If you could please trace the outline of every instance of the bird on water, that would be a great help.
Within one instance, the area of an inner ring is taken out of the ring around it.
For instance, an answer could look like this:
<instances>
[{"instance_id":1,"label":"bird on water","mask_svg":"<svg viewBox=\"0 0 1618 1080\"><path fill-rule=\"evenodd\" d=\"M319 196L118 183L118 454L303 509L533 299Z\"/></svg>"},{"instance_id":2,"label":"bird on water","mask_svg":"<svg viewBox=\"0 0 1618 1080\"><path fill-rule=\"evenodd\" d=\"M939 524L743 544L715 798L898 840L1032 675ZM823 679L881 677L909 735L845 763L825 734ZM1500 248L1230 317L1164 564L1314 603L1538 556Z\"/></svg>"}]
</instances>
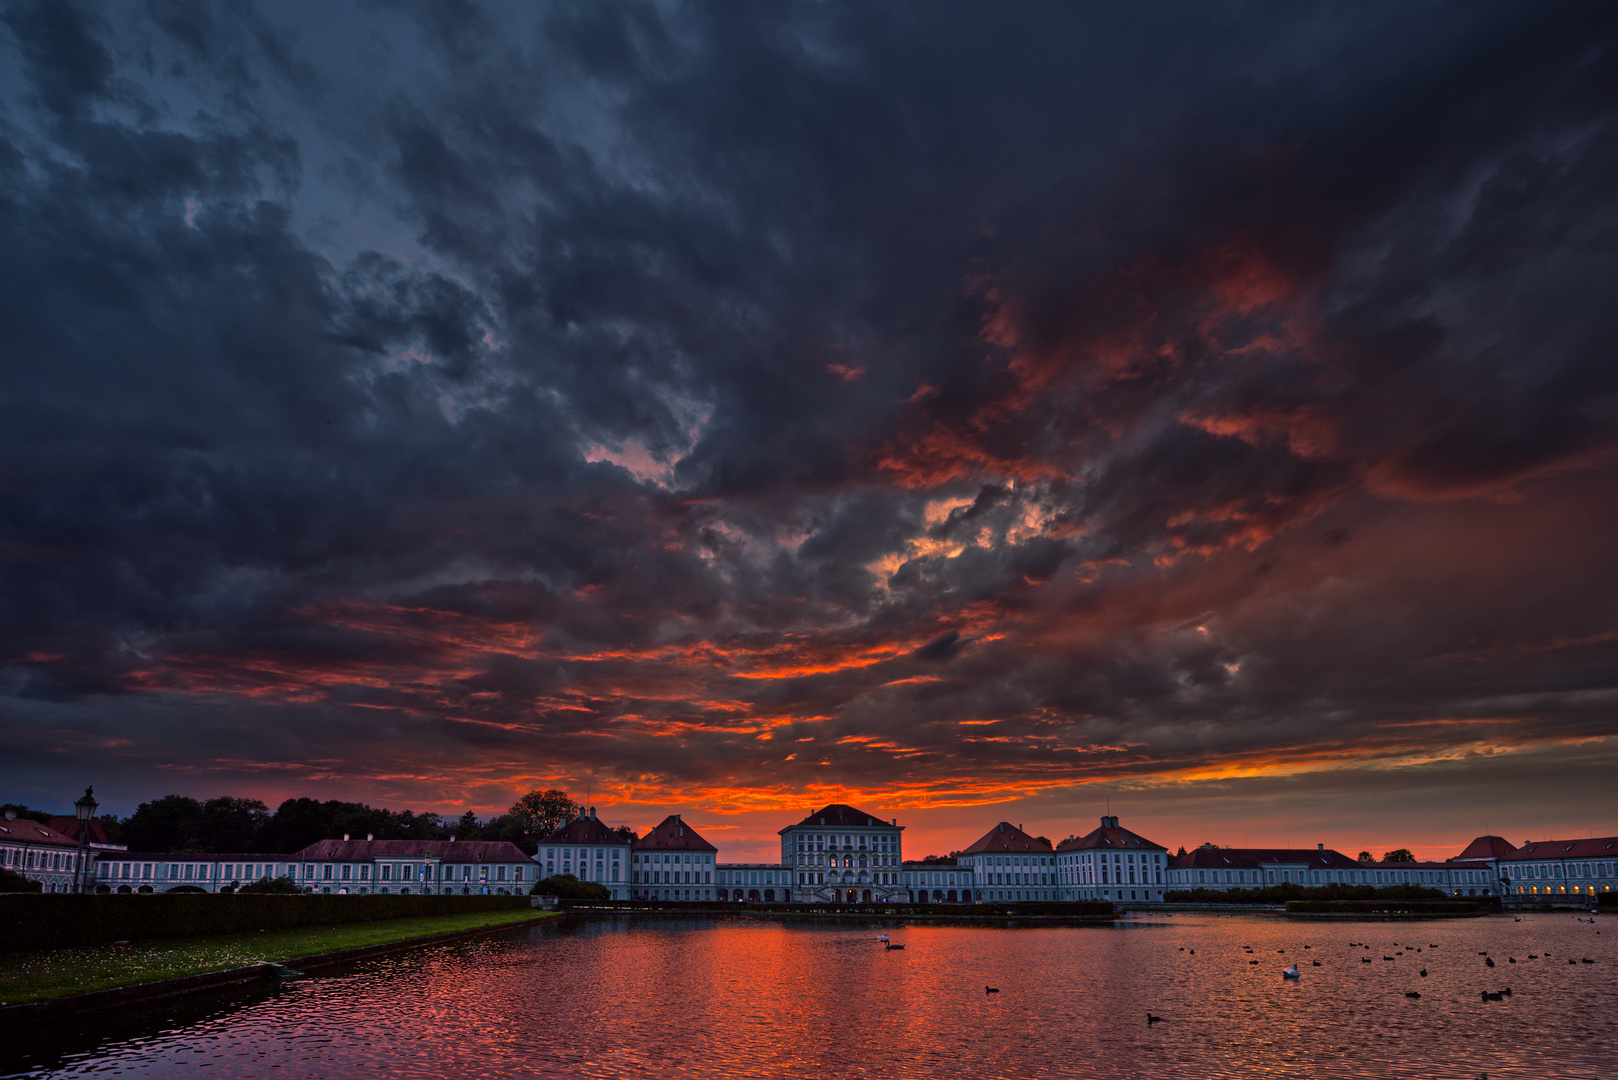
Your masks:
<instances>
[{"instance_id":1,"label":"bird on water","mask_svg":"<svg viewBox=\"0 0 1618 1080\"><path fill-rule=\"evenodd\" d=\"M1164 1018L1154 1015L1148 1011L1147 1016L1147 1021L1149 1025L1158 1022L1162 1022Z\"/></svg>"}]
</instances>

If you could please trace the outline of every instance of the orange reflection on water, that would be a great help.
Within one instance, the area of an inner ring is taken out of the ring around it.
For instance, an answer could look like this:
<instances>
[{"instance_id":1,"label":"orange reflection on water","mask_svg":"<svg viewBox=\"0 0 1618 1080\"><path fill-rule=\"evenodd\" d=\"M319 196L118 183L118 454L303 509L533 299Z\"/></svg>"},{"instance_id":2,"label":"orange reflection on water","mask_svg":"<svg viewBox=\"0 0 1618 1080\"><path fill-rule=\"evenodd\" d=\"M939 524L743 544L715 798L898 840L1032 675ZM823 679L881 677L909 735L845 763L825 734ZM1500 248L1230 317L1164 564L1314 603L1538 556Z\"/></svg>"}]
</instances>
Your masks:
<instances>
[{"instance_id":1,"label":"orange reflection on water","mask_svg":"<svg viewBox=\"0 0 1618 1080\"><path fill-rule=\"evenodd\" d=\"M1419 923L1299 923L1274 916L1157 915L1100 927L935 926L751 918L613 917L435 947L367 962L340 976L292 982L269 996L195 1022L154 1021L149 1033L21 1064L32 1076L124 1071L164 1077L205 1067L224 1077L330 1077L371 1073L411 1077L751 1078L756 1076L985 1078L1090 1077L1489 1077L1598 1076L1618 1055L1618 1033L1609 1007L1618 984L1618 921L1578 924L1564 914ZM1480 993L1510 986L1512 996L1490 1003ZM888 951L876 937L883 932L906 948ZM1295 962L1302 978L1285 981L1280 969Z\"/></svg>"}]
</instances>

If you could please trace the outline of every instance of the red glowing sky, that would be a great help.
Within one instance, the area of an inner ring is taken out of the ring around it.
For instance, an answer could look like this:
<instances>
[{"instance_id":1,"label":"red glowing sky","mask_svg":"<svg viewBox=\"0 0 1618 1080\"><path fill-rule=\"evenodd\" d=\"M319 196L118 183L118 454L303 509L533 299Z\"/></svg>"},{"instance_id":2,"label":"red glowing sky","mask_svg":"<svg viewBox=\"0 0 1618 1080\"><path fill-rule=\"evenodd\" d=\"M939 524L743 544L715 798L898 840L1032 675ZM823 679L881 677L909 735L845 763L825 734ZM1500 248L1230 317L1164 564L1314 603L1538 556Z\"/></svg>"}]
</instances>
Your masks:
<instances>
[{"instance_id":1,"label":"red glowing sky","mask_svg":"<svg viewBox=\"0 0 1618 1080\"><path fill-rule=\"evenodd\" d=\"M3 59L18 104L6 216L7 382L0 481L0 688L10 799L60 807L88 781L120 812L160 794L347 797L400 809L497 812L528 788L560 786L639 830L678 810L734 858L768 858L776 829L833 800L903 821L911 855L958 849L1003 819L1059 841L1110 810L1162 844L1311 844L1447 856L1487 829L1511 839L1614 831L1617 486L1613 191L1612 10L1503 4L1456 19L1390 9L1393 29L1328 7L1222 16L1141 11L1103 25L1087 10L960 8L919 35L903 9L487 11L451 35L407 12L324 12L311 24L163 26L59 5L8 16ZM363 78L330 44L385 42Z\"/></svg>"}]
</instances>

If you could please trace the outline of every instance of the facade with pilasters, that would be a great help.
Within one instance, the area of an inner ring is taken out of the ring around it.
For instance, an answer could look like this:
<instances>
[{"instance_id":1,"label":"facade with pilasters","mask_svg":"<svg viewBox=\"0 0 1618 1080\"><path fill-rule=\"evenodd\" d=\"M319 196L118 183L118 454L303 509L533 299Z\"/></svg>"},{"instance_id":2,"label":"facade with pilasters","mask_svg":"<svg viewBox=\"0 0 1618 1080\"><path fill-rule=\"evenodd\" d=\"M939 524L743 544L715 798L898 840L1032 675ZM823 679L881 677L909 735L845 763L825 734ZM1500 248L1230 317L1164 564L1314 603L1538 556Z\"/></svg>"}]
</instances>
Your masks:
<instances>
[{"instance_id":1,"label":"facade with pilasters","mask_svg":"<svg viewBox=\"0 0 1618 1080\"><path fill-rule=\"evenodd\" d=\"M844 804L832 804L781 830L781 866L787 871L794 901L808 903L907 903L908 891L902 881L902 833L904 827Z\"/></svg>"}]
</instances>

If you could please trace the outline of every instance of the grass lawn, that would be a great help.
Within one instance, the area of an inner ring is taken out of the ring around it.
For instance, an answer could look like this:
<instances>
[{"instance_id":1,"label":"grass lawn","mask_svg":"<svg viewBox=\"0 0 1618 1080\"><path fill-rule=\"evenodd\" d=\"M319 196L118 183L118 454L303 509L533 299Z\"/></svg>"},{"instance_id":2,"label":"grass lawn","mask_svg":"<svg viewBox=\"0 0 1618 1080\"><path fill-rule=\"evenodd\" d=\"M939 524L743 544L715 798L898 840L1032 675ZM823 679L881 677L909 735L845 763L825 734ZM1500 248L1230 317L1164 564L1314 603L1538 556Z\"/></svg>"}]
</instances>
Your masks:
<instances>
[{"instance_id":1,"label":"grass lawn","mask_svg":"<svg viewBox=\"0 0 1618 1080\"><path fill-rule=\"evenodd\" d=\"M556 915L531 909L416 918L196 938L32 952L0 953L0 1004L15 1004L269 962L282 962L303 956L390 943L451 932L530 922Z\"/></svg>"}]
</instances>

